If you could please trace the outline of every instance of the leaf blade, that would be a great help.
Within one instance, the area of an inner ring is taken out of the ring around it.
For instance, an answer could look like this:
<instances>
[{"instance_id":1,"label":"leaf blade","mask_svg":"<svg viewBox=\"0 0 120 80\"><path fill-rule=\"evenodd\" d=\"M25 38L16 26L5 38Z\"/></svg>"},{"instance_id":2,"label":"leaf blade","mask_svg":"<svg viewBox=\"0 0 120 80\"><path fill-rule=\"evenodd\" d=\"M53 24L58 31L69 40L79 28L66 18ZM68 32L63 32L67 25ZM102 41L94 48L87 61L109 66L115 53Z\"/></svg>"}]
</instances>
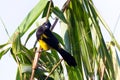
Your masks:
<instances>
[{"instance_id":1,"label":"leaf blade","mask_svg":"<svg viewBox=\"0 0 120 80\"><path fill-rule=\"evenodd\" d=\"M57 7L53 7L55 8L52 8L52 12L65 23L67 23L67 20L66 20L64 15L62 11Z\"/></svg>"},{"instance_id":2,"label":"leaf blade","mask_svg":"<svg viewBox=\"0 0 120 80\"><path fill-rule=\"evenodd\" d=\"M29 12L27 16L18 27L14 33L13 34L10 40L13 41L14 37L16 33L20 33L20 37L21 37L25 34L24 33L28 32L27 31L31 26L34 22L39 16L42 12L46 5L48 1L49 0L40 0L40 2Z\"/></svg>"}]
</instances>

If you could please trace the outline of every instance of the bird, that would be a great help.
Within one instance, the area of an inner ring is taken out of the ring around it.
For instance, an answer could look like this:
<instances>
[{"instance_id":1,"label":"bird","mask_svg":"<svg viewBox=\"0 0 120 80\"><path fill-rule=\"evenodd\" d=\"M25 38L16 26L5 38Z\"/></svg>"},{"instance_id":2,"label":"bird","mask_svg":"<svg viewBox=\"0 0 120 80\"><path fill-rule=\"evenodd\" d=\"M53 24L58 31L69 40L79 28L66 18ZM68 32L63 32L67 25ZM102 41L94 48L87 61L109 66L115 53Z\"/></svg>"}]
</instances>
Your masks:
<instances>
[{"instance_id":1,"label":"bird","mask_svg":"<svg viewBox=\"0 0 120 80\"><path fill-rule=\"evenodd\" d=\"M77 66L77 64L74 57L72 56L70 55L72 54L70 54L61 47L59 41L58 40L53 34L50 29L51 25L52 24L48 21L47 21L40 26L38 28L36 32L36 37L38 42L40 46L40 48L41 48L46 51L52 48L53 49L55 49L62 57L67 63L69 66L73 66L73 67Z\"/></svg>"}]
</instances>

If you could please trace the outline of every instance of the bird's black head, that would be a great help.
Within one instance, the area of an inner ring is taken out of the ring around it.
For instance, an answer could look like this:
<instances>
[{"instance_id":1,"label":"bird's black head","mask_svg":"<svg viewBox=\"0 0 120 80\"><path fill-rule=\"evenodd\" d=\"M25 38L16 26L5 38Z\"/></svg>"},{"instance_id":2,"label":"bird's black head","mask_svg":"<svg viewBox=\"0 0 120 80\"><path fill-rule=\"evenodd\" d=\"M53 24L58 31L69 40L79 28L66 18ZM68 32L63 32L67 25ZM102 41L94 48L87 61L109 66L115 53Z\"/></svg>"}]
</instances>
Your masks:
<instances>
[{"instance_id":1,"label":"bird's black head","mask_svg":"<svg viewBox=\"0 0 120 80\"><path fill-rule=\"evenodd\" d=\"M51 24L49 21L49 20L45 22L45 27L49 28L50 30Z\"/></svg>"},{"instance_id":2,"label":"bird's black head","mask_svg":"<svg viewBox=\"0 0 120 80\"><path fill-rule=\"evenodd\" d=\"M40 26L38 28L36 32L37 41L38 40L39 40L41 35L45 32L46 29L50 29L51 25L52 24L48 21L46 22Z\"/></svg>"}]
</instances>

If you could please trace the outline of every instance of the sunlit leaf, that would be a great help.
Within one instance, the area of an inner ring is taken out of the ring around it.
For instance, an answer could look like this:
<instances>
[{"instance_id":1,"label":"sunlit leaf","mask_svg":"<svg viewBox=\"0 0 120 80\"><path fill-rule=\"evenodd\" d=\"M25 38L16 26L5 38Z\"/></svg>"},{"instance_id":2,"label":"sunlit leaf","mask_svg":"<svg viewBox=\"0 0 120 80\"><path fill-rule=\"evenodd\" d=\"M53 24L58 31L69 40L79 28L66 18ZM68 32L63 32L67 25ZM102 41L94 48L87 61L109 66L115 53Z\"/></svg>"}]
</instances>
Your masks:
<instances>
[{"instance_id":1,"label":"sunlit leaf","mask_svg":"<svg viewBox=\"0 0 120 80\"><path fill-rule=\"evenodd\" d=\"M20 78L19 69L17 69L17 71L16 80L22 80Z\"/></svg>"},{"instance_id":2,"label":"sunlit leaf","mask_svg":"<svg viewBox=\"0 0 120 80\"><path fill-rule=\"evenodd\" d=\"M11 44L7 43L0 45L0 59L1 59L3 55L7 53L11 47Z\"/></svg>"},{"instance_id":3,"label":"sunlit leaf","mask_svg":"<svg viewBox=\"0 0 120 80\"><path fill-rule=\"evenodd\" d=\"M62 11L57 7L53 8L52 7L52 12L65 23L67 23L67 20L66 20L64 15Z\"/></svg>"},{"instance_id":4,"label":"sunlit leaf","mask_svg":"<svg viewBox=\"0 0 120 80\"><path fill-rule=\"evenodd\" d=\"M14 33L11 38L11 40L13 40L15 35L16 35L17 32L21 34L19 34L21 38L24 34L25 32L26 34L26 32L31 26L40 15L45 7L48 1L49 0L40 0L36 6L30 11L26 17L19 26Z\"/></svg>"},{"instance_id":5,"label":"sunlit leaf","mask_svg":"<svg viewBox=\"0 0 120 80\"><path fill-rule=\"evenodd\" d=\"M16 37L15 35L12 45L12 50L14 55L15 53L15 55L20 52L21 48L21 44L20 37L19 33L16 33Z\"/></svg>"},{"instance_id":6,"label":"sunlit leaf","mask_svg":"<svg viewBox=\"0 0 120 80\"><path fill-rule=\"evenodd\" d=\"M7 48L7 49L1 51L0 54L0 59L1 59L3 55L7 53L10 49L11 48Z\"/></svg>"},{"instance_id":7,"label":"sunlit leaf","mask_svg":"<svg viewBox=\"0 0 120 80\"><path fill-rule=\"evenodd\" d=\"M22 74L23 73L29 72L29 74L32 70L32 65L28 64L20 64Z\"/></svg>"},{"instance_id":8,"label":"sunlit leaf","mask_svg":"<svg viewBox=\"0 0 120 80\"><path fill-rule=\"evenodd\" d=\"M0 45L0 51L1 49L2 48L4 47L9 44L7 43Z\"/></svg>"}]
</instances>

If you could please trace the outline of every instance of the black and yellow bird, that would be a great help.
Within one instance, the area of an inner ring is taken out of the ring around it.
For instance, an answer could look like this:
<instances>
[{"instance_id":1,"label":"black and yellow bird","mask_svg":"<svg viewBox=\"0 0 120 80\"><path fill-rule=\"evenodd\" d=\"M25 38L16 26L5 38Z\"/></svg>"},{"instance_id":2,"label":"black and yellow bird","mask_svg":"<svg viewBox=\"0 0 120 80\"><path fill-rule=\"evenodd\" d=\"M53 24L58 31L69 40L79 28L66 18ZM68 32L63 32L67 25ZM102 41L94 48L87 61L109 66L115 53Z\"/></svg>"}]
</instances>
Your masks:
<instances>
[{"instance_id":1,"label":"black and yellow bird","mask_svg":"<svg viewBox=\"0 0 120 80\"><path fill-rule=\"evenodd\" d=\"M66 51L62 48L60 46L59 42L55 36L54 36L50 30L50 27L51 25L49 21L46 22L38 28L36 34L37 40L39 43L40 47L44 50L50 50L48 49L52 48L58 51L63 58L67 63L69 66L74 66L75 67L77 65L75 60L73 56L72 56Z\"/></svg>"}]
</instances>

